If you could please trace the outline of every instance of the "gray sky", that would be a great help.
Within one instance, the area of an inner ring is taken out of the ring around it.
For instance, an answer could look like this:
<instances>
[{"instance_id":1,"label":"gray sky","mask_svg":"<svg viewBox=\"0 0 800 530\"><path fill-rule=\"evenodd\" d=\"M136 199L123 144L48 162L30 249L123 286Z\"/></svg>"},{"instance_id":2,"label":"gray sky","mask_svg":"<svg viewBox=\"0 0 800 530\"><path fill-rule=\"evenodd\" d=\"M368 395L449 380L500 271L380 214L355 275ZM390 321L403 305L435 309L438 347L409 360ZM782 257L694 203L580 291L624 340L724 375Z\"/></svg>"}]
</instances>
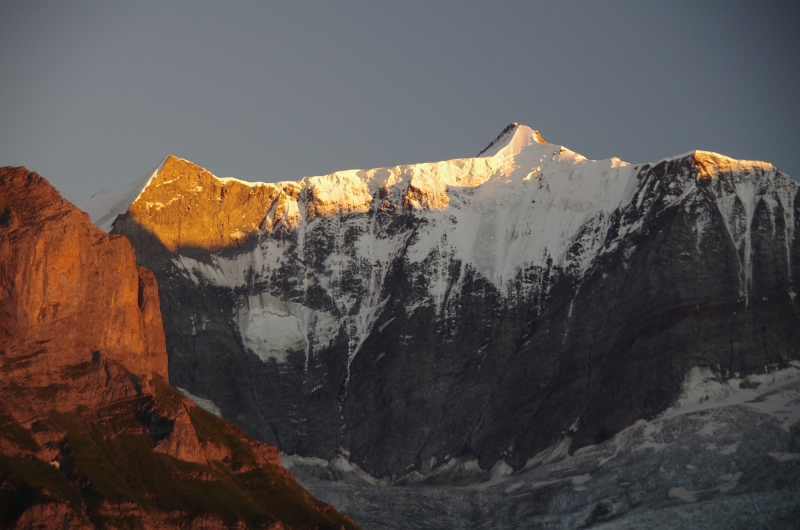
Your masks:
<instances>
[{"instance_id":1,"label":"gray sky","mask_svg":"<svg viewBox=\"0 0 800 530\"><path fill-rule=\"evenodd\" d=\"M368 168L477 155L511 120L539 129L545 138L592 158L618 157L631 162L647 162L695 149L711 150L737 158L768 160L797 179L800 172L800 2L615 2L444 2L237 2L44 2L4 0L0 5L0 165L24 165L49 179L67 199L79 204L101 188L118 188L139 177L170 153L193 161L220 176L267 181L289 180L351 168Z\"/></svg>"}]
</instances>

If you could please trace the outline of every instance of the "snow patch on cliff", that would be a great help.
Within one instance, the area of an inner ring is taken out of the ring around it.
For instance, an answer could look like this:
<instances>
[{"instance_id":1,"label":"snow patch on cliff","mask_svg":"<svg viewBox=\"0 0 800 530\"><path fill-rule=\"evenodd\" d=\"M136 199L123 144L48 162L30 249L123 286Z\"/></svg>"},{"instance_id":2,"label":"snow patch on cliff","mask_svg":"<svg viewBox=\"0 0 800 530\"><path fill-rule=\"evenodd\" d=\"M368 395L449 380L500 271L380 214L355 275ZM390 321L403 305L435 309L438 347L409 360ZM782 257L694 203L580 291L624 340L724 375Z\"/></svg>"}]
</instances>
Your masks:
<instances>
[{"instance_id":1,"label":"snow patch on cliff","mask_svg":"<svg viewBox=\"0 0 800 530\"><path fill-rule=\"evenodd\" d=\"M236 321L245 347L266 363L270 358L279 363L285 362L287 353L302 352L308 361L310 354L330 345L335 338L339 328L338 319L325 312L313 310L300 304L285 301L266 293L261 293L246 297L243 305L237 310Z\"/></svg>"},{"instance_id":2,"label":"snow patch on cliff","mask_svg":"<svg viewBox=\"0 0 800 530\"><path fill-rule=\"evenodd\" d=\"M221 418L222 416L221 410L213 401L208 399L202 398L193 394L187 390L179 387L175 388L201 408L214 415Z\"/></svg>"},{"instance_id":3,"label":"snow patch on cliff","mask_svg":"<svg viewBox=\"0 0 800 530\"><path fill-rule=\"evenodd\" d=\"M784 429L788 430L790 426L800 421L800 361L791 361L786 368L765 367L765 372L761 374L751 374L744 378L734 377L728 379L708 368L695 367L685 377L681 395L674 405L660 415L659 420L724 407L743 405L762 413L768 414L779 420Z\"/></svg>"}]
</instances>

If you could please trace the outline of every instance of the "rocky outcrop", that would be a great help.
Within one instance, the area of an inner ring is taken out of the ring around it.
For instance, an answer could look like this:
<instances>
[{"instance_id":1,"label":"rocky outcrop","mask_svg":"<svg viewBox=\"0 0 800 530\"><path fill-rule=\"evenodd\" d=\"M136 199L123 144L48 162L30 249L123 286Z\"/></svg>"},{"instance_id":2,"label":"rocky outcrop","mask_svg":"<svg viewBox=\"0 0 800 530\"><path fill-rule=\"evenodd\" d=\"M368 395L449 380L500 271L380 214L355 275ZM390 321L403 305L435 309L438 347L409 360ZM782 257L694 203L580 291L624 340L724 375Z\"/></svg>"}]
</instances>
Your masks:
<instances>
[{"instance_id":1,"label":"rocky outcrop","mask_svg":"<svg viewBox=\"0 0 800 530\"><path fill-rule=\"evenodd\" d=\"M169 181L181 195L169 208L155 177L112 229L131 238L140 263L154 269L161 290L172 378L191 393L214 402L227 418L288 453L349 461L375 476L397 481L432 473L455 460L472 463L480 473L502 465L518 471L553 446L575 450L604 440L640 419L656 416L675 400L685 375L698 365L715 370L721 378L754 373L800 358L797 280L800 275L800 197L798 185L768 163L743 161L698 151L652 164L631 165L616 159L593 162L562 147L546 144L535 131L513 124L479 157L305 178L272 202L263 202L244 243L219 246L176 235L175 219L191 219L207 228L206 242L233 227L216 223L221 205L208 190L227 183L195 168L209 180L199 186L191 179ZM337 185L346 193L340 209L331 204ZM166 205L155 214L144 208L155 201ZM223 215L250 208L242 202Z\"/></svg>"},{"instance_id":2,"label":"rocky outcrop","mask_svg":"<svg viewBox=\"0 0 800 530\"><path fill-rule=\"evenodd\" d=\"M154 449L155 451L169 455L180 460L202 464L206 464L207 460L205 452L198 439L193 425L190 419L189 414L185 406L179 406L177 413L169 420L171 429L169 433L157 443Z\"/></svg>"},{"instance_id":3,"label":"rocky outcrop","mask_svg":"<svg viewBox=\"0 0 800 530\"><path fill-rule=\"evenodd\" d=\"M95 228L88 217L66 201L41 177L22 168L4 168L0 174L0 313L0 350L5 352L5 361L22 363L45 352L58 350L60 354L47 356L48 368L53 370L90 359L93 351L123 363L137 375L155 373L167 379L166 351L156 282L151 272L136 265L133 249L125 238L107 234Z\"/></svg>"},{"instance_id":4,"label":"rocky outcrop","mask_svg":"<svg viewBox=\"0 0 800 530\"><path fill-rule=\"evenodd\" d=\"M356 528L352 521L306 493L280 465L278 449L247 437L242 430L203 410L167 384L166 353L156 280L150 271L136 265L132 248L124 237L107 234L92 226L87 216L62 199L43 178L22 168L1 168L0 173L0 427L0 528L332 528Z\"/></svg>"},{"instance_id":5,"label":"rocky outcrop","mask_svg":"<svg viewBox=\"0 0 800 530\"><path fill-rule=\"evenodd\" d=\"M87 530L95 527L75 513L69 505L55 502L43 502L45 503L35 504L27 508L18 518L15 523L14 528L22 529L35 528L44 530L49 529L61 529L66 528L80 530Z\"/></svg>"}]
</instances>

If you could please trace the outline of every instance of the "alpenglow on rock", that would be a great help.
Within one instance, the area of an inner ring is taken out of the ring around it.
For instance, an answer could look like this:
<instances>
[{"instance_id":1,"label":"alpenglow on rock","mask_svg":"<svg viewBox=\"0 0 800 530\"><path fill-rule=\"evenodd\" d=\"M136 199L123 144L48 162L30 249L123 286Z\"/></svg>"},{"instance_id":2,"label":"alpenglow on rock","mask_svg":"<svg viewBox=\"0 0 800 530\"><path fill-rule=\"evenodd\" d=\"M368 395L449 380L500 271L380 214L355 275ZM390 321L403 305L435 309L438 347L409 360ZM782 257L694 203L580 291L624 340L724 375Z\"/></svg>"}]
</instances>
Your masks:
<instances>
[{"instance_id":1,"label":"alpenglow on rock","mask_svg":"<svg viewBox=\"0 0 800 530\"><path fill-rule=\"evenodd\" d=\"M103 528L147 528L168 530L248 528L358 530L349 518L309 495L281 465L279 449L246 436L241 429L207 413L166 383L167 355L156 282L151 272L135 264L134 251L124 237L106 234L92 225L87 215L68 202L43 177L22 167L1 167L0 172L0 527L5 529L84 530Z\"/></svg>"},{"instance_id":2,"label":"alpenglow on rock","mask_svg":"<svg viewBox=\"0 0 800 530\"><path fill-rule=\"evenodd\" d=\"M374 476L396 478L428 474L454 459L471 469L522 468L540 452L557 444L572 450L604 440L640 419L653 418L677 398L683 378L695 367L711 368L723 378L755 373L800 358L800 316L795 284L800 274L798 185L768 163L735 160L700 150L652 164L632 165L617 159L594 161L543 140L537 131L512 123L479 157L333 174L268 185L216 177L188 161L171 156L151 175L140 180L141 191L127 208L100 194L83 206L98 222L119 210L111 231L130 237L140 263L155 271L159 285L169 356L170 378L174 384L217 405L225 417L287 453L333 460L341 456Z\"/></svg>"}]
</instances>

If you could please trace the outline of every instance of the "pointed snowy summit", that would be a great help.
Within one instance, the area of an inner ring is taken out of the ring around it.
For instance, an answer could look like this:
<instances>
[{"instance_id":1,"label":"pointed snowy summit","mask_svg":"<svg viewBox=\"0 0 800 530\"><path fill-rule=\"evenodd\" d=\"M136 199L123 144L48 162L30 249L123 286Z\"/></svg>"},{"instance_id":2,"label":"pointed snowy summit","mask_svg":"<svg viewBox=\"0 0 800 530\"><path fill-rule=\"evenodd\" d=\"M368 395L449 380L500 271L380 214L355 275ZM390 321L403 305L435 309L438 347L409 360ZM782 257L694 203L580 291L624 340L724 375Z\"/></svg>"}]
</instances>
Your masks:
<instances>
[{"instance_id":1,"label":"pointed snowy summit","mask_svg":"<svg viewBox=\"0 0 800 530\"><path fill-rule=\"evenodd\" d=\"M494 156L502 151L507 155L512 155L517 154L526 147L534 143L543 144L547 144L538 130L534 130L527 126L516 122L512 122L485 148L477 154L478 157L490 157Z\"/></svg>"}]
</instances>

